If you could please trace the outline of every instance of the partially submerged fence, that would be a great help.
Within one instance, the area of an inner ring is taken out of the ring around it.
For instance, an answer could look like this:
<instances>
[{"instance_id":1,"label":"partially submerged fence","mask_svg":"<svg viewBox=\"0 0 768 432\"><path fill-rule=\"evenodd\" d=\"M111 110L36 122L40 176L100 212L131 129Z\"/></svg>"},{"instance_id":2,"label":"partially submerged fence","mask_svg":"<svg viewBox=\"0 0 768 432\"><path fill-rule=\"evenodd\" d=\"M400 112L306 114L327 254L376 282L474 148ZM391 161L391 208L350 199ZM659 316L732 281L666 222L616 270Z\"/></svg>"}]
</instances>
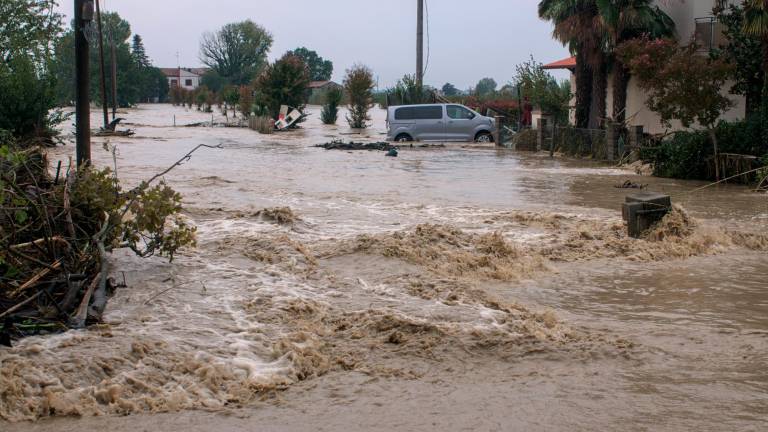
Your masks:
<instances>
[{"instance_id":1,"label":"partially submerged fence","mask_svg":"<svg viewBox=\"0 0 768 432\"><path fill-rule=\"evenodd\" d=\"M569 126L557 126L543 119L537 125L537 129L520 131L514 138L512 147L517 150L526 151L552 151L575 157L587 157L599 160L615 161L623 159L625 155L634 152L639 149L643 142L643 128L639 127L622 128L615 124L608 124L605 129L586 129Z\"/></svg>"}]
</instances>

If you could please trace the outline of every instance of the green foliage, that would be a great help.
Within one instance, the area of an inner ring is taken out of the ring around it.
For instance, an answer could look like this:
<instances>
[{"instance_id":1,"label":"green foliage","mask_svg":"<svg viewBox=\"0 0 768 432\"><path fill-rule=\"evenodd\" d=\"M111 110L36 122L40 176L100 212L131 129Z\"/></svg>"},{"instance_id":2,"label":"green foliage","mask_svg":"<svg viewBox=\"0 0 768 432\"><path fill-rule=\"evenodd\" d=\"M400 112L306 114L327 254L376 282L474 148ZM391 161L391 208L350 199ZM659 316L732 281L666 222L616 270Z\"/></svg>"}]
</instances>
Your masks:
<instances>
[{"instance_id":1,"label":"green foliage","mask_svg":"<svg viewBox=\"0 0 768 432\"><path fill-rule=\"evenodd\" d=\"M309 70L301 58L287 53L273 64L266 67L255 83L255 88L257 93L256 104L267 107L272 118L277 119L281 105L287 105L303 111L305 104L305 99L310 80Z\"/></svg>"},{"instance_id":2,"label":"green foliage","mask_svg":"<svg viewBox=\"0 0 768 432\"><path fill-rule=\"evenodd\" d=\"M642 159L653 164L655 176L686 179L709 179L708 160L713 154L712 147L708 145L709 137L705 131L682 131L663 141L659 146L642 150L641 155ZM715 130L721 152L758 156L764 159L768 158L768 143L760 139L764 126L756 116L745 121L739 122L719 122Z\"/></svg>"},{"instance_id":3,"label":"green foliage","mask_svg":"<svg viewBox=\"0 0 768 432\"><path fill-rule=\"evenodd\" d=\"M221 91L227 84L227 80L220 75L214 70L210 70L203 75L201 79L201 85L205 85L210 91L217 93Z\"/></svg>"},{"instance_id":4,"label":"green foliage","mask_svg":"<svg viewBox=\"0 0 768 432\"><path fill-rule=\"evenodd\" d=\"M131 41L131 28L129 23L120 17L117 13L102 12L102 20L104 39L104 45L107 96L108 104L111 104L111 95L109 91L112 85L112 62L111 47L114 43L115 61L117 69L117 82L118 106L128 107L141 102L165 101L168 97L169 91L167 79L159 69L153 66L146 54L141 37L136 34ZM75 99L75 67L74 32L71 28L55 45L55 58L53 69L57 77L56 98L58 105L72 105ZM98 44L98 37L91 42L89 69L90 73L90 96L92 101L102 101L100 88L101 78Z\"/></svg>"},{"instance_id":5,"label":"green foliage","mask_svg":"<svg viewBox=\"0 0 768 432\"><path fill-rule=\"evenodd\" d=\"M53 11L56 5L55 1L3 0L0 4L0 72L0 129L5 129L17 136L26 138L55 135L52 129L55 119L49 115L55 104L53 91L56 83L56 75L51 70L51 50L61 31L61 16Z\"/></svg>"},{"instance_id":6,"label":"green foliage","mask_svg":"<svg viewBox=\"0 0 768 432\"><path fill-rule=\"evenodd\" d=\"M695 45L680 47L675 40L667 39L650 40L646 38L632 40L621 45L619 55L639 81L640 87L648 93L647 106L653 111L659 114L663 123L669 127L672 120L679 120L684 127L690 127L697 122L704 127L713 128L721 114L734 104L719 92L731 75L732 67L723 60L704 57L698 54Z\"/></svg>"},{"instance_id":7,"label":"green foliage","mask_svg":"<svg viewBox=\"0 0 768 432\"><path fill-rule=\"evenodd\" d=\"M442 88L442 92L445 96L450 97L455 96L459 94L459 91L453 84L449 83L445 83Z\"/></svg>"},{"instance_id":8,"label":"green foliage","mask_svg":"<svg viewBox=\"0 0 768 432\"><path fill-rule=\"evenodd\" d=\"M474 94L481 97L491 95L496 91L497 85L496 81L492 78L482 78L477 84L474 89L473 95Z\"/></svg>"},{"instance_id":9,"label":"green foliage","mask_svg":"<svg viewBox=\"0 0 768 432\"><path fill-rule=\"evenodd\" d=\"M572 96L570 90L570 84L567 82L559 83L543 68L543 64L536 62L532 57L531 59L517 66L515 80L515 84L521 91L523 97L529 99L531 103L538 107L545 113L554 117L556 124L564 124L568 122L569 104Z\"/></svg>"},{"instance_id":10,"label":"green foliage","mask_svg":"<svg viewBox=\"0 0 768 432\"><path fill-rule=\"evenodd\" d=\"M744 33L745 20L744 7L731 4L716 7L714 11L718 21L723 24L725 36L727 37L727 43L716 50L713 55L723 58L734 66L732 79L736 82L730 91L735 94L746 96L746 109L748 115L759 112L765 77L763 69L763 48L760 36Z\"/></svg>"},{"instance_id":11,"label":"green foliage","mask_svg":"<svg viewBox=\"0 0 768 432\"><path fill-rule=\"evenodd\" d=\"M179 249L185 246L194 246L196 228L189 226L181 217L181 195L162 182L152 187L145 182L136 189L125 194L110 168L100 170L89 167L78 172L72 193L72 205L73 219L77 221L78 227L92 233L99 232L103 226L102 218L106 216L110 227L104 240L108 249L129 248L139 256L146 257L157 254L168 257L171 261Z\"/></svg>"},{"instance_id":12,"label":"green foliage","mask_svg":"<svg viewBox=\"0 0 768 432\"><path fill-rule=\"evenodd\" d=\"M249 20L227 24L215 33L207 33L203 35L200 47L200 57L202 62L213 70L230 85L247 85L260 74L267 64L267 55L273 43L272 35L264 28Z\"/></svg>"},{"instance_id":13,"label":"green foliage","mask_svg":"<svg viewBox=\"0 0 768 432\"><path fill-rule=\"evenodd\" d=\"M415 76L411 75L405 75L402 79L397 82L395 86L387 91L388 97L389 105L410 105L434 103L434 97L432 91L424 87L423 84L417 81Z\"/></svg>"},{"instance_id":14,"label":"green foliage","mask_svg":"<svg viewBox=\"0 0 768 432\"><path fill-rule=\"evenodd\" d=\"M239 91L239 95L238 102L241 112L245 118L249 118L253 111L254 101L254 97L253 95L254 91L252 87L248 86L240 86Z\"/></svg>"},{"instance_id":15,"label":"green foliage","mask_svg":"<svg viewBox=\"0 0 768 432\"><path fill-rule=\"evenodd\" d=\"M333 73L333 64L330 60L326 60L319 56L315 51L302 47L288 52L288 54L294 55L302 59L309 69L311 81L326 81L330 80Z\"/></svg>"},{"instance_id":16,"label":"green foliage","mask_svg":"<svg viewBox=\"0 0 768 432\"><path fill-rule=\"evenodd\" d=\"M336 124L338 117L339 105L341 104L343 97L343 91L339 88L334 87L325 92L326 102L321 112L321 119L324 124Z\"/></svg>"},{"instance_id":17,"label":"green foliage","mask_svg":"<svg viewBox=\"0 0 768 432\"><path fill-rule=\"evenodd\" d=\"M373 106L373 89L375 84L373 78L373 73L367 66L361 65L354 65L352 68L347 70L344 82L344 87L349 99L349 114L346 118L351 128L367 128L367 123L370 119L368 112Z\"/></svg>"}]
</instances>

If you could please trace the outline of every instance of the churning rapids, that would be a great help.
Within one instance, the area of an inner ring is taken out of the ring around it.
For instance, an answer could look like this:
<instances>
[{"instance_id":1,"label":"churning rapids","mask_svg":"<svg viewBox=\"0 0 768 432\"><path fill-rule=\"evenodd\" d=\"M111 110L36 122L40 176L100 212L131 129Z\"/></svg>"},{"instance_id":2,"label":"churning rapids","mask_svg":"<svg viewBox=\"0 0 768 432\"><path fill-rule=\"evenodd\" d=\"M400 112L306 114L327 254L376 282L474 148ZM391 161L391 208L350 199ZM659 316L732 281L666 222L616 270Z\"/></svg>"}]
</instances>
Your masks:
<instances>
[{"instance_id":1,"label":"churning rapids","mask_svg":"<svg viewBox=\"0 0 768 432\"><path fill-rule=\"evenodd\" d=\"M496 430L758 431L768 429L768 199L732 185L685 195L701 183L637 177L629 171L475 146L403 149L397 159L380 152L327 151L311 147L338 137L367 141L382 140L383 112L374 112L374 128L362 135L348 135L349 129L320 125L317 108L303 130L265 136L246 129L180 127L185 123L210 120L210 115L167 106L142 106L124 114L137 136L110 140L118 146L118 175L130 185L163 170L197 144L222 144L222 150L203 150L165 179L185 197L186 215L198 228L198 248L185 251L172 264L160 259L141 260L122 253L113 256L113 269L124 272L128 285L110 301L105 324L85 330L23 340L13 348L0 348L0 426L4 431L279 430L283 431ZM627 191L613 188L628 179L673 195L679 207L642 240L627 239L619 208ZM95 164L112 166L111 156L95 138ZM70 156L72 145L51 151L52 162Z\"/></svg>"}]
</instances>

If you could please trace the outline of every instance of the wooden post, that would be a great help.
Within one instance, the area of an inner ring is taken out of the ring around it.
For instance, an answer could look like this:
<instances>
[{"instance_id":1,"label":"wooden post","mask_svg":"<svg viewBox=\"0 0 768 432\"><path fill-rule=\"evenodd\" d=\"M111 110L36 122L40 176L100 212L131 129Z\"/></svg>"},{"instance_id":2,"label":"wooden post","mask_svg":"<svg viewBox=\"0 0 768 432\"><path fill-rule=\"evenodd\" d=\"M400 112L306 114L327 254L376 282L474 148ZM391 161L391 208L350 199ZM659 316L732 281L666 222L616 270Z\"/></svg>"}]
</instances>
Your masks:
<instances>
[{"instance_id":1,"label":"wooden post","mask_svg":"<svg viewBox=\"0 0 768 432\"><path fill-rule=\"evenodd\" d=\"M117 105L117 76L116 53L116 47L113 39L111 42L111 66L112 78L111 82L112 98L112 120L114 121L116 117Z\"/></svg>"},{"instance_id":2,"label":"wooden post","mask_svg":"<svg viewBox=\"0 0 768 432\"><path fill-rule=\"evenodd\" d=\"M109 124L108 106L107 102L106 87L106 77L104 53L103 28L99 3L101 0L95 0L96 10L96 15L98 27L99 41L99 51L100 69L101 81L100 89L103 114L103 128L106 130Z\"/></svg>"},{"instance_id":3,"label":"wooden post","mask_svg":"<svg viewBox=\"0 0 768 432\"><path fill-rule=\"evenodd\" d=\"M75 65L76 87L76 159L78 168L88 165L91 159L90 124L90 103L89 92L90 88L89 71L89 47L84 27L88 25L92 16L88 16L93 9L93 2L86 0L75 0L74 4L75 30Z\"/></svg>"},{"instance_id":4,"label":"wooden post","mask_svg":"<svg viewBox=\"0 0 768 432\"><path fill-rule=\"evenodd\" d=\"M423 56L424 16L423 18L424 4L424 0L417 0L417 44L416 51L417 49L416 79L420 86L423 84L423 75L424 71Z\"/></svg>"}]
</instances>

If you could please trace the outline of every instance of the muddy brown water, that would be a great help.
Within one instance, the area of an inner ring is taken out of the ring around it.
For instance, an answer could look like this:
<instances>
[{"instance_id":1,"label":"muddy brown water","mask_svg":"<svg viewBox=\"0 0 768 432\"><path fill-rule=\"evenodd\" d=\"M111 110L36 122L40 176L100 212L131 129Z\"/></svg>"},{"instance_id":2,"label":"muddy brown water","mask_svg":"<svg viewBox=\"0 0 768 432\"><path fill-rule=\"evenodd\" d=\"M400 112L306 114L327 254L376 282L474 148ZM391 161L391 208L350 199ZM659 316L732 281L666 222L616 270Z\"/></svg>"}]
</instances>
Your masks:
<instances>
[{"instance_id":1,"label":"muddy brown water","mask_svg":"<svg viewBox=\"0 0 768 432\"><path fill-rule=\"evenodd\" d=\"M282 431L339 430L546 430L550 431L601 430L766 430L768 425L768 197L734 185L685 194L703 183L641 177L623 169L475 146L403 149L398 158L386 158L383 152L327 151L310 147L336 137L372 141L383 139L383 111L374 112L374 128L358 136L346 128L319 125L316 110L302 131L266 136L244 129L171 127L174 114L178 125L210 119L210 115L166 106L143 106L123 114L137 131L135 138L110 140L118 146L118 175L131 185L165 168L197 144L222 144L223 150L202 150L165 178L185 196L186 215L198 228L198 248L186 251L171 264L157 258L142 261L125 253L114 254L113 269L124 272L129 285L110 301L105 325L59 335L29 338L0 354L0 426L7 431L268 430ZM693 219L680 237L672 220L662 240L632 240L624 237L618 207L628 191L613 188L627 179L673 195ZM98 138L93 148L96 165L113 164ZM53 161L70 156L72 146L52 151Z\"/></svg>"}]
</instances>

